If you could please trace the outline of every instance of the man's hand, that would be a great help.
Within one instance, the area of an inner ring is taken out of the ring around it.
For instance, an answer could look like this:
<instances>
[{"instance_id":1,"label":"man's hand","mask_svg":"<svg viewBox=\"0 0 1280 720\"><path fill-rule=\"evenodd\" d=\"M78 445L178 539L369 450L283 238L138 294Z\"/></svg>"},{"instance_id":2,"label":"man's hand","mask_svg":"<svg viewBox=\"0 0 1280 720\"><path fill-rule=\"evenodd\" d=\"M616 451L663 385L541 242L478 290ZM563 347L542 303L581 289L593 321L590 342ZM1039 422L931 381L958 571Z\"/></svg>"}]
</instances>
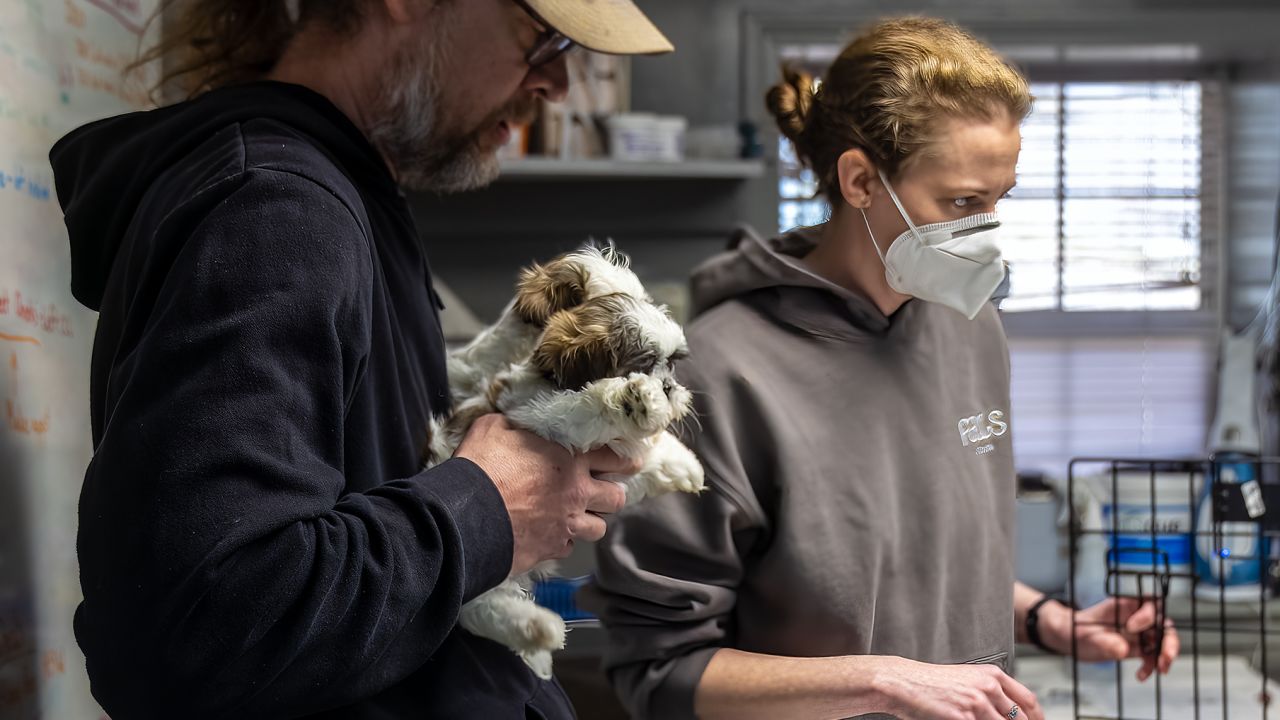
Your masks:
<instances>
[{"instance_id":1,"label":"man's hand","mask_svg":"<svg viewBox=\"0 0 1280 720\"><path fill-rule=\"evenodd\" d=\"M1092 662L1140 657L1144 660L1136 676L1139 681L1146 681L1156 670L1165 675L1180 652L1180 641L1171 621L1166 619L1162 646L1158 655L1144 652L1142 633L1155 633L1156 608L1153 602L1140 603L1133 598L1109 598L1093 606L1079 611L1076 620L1076 633L1078 660ZM1065 655L1071 655L1072 609L1059 603L1051 602L1040 609L1041 638L1049 647Z\"/></svg>"},{"instance_id":2,"label":"man's hand","mask_svg":"<svg viewBox=\"0 0 1280 720\"><path fill-rule=\"evenodd\" d=\"M472 426L454 455L471 460L488 474L502 496L511 520L514 538L513 574L525 572L540 562L567 556L575 539L598 540L605 533L605 521L601 516L618 511L625 503L625 490L620 484L595 478L596 474L632 475L639 471L640 463L622 459L607 448L576 456L560 446L513 426L503 415L491 414L479 418Z\"/></svg>"}]
</instances>

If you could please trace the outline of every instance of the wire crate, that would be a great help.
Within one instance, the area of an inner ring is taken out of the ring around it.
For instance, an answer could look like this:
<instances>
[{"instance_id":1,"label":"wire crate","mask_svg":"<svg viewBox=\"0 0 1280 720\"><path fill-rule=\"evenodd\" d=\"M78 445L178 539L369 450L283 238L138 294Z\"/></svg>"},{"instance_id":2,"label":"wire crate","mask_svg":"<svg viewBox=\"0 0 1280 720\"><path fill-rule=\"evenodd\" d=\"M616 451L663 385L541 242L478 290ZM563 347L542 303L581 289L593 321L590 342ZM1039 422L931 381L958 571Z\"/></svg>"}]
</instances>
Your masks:
<instances>
[{"instance_id":1,"label":"wire crate","mask_svg":"<svg viewBox=\"0 0 1280 720\"><path fill-rule=\"evenodd\" d=\"M1276 552L1280 547L1280 484L1266 481L1280 477L1280 459L1226 454L1205 459L1175 460L1106 458L1073 459L1068 474L1070 561L1069 602L1078 607L1108 596L1154 603L1156 620L1137 634L1144 653L1159 653L1168 637L1167 627L1175 626L1181 646L1178 692L1158 673L1143 687L1127 679L1127 663L1111 662L1112 668L1071 659L1073 703L1076 720L1160 720L1180 718L1267 719L1276 686L1268 680L1268 670L1280 637L1280 623L1270 622L1271 590L1276 580ZM1081 483L1088 483L1095 496L1107 498L1109 505L1085 518L1077 499ZM1092 623L1119 630L1122 620L1118 606L1113 618ZM1239 672L1241 652L1251 660L1251 673ZM1075 615L1073 632L1089 623ZM1108 712L1094 711L1101 704Z\"/></svg>"}]
</instances>

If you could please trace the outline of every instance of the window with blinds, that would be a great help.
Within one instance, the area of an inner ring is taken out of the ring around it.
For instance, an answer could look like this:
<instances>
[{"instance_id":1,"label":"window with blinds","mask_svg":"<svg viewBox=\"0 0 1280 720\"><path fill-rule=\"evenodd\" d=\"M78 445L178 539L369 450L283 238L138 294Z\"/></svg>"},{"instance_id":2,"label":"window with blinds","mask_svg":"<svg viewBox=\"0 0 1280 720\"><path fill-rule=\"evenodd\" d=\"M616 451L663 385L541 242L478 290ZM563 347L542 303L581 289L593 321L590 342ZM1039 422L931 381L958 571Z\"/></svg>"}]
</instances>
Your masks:
<instances>
[{"instance_id":1,"label":"window with blinds","mask_svg":"<svg viewBox=\"0 0 1280 720\"><path fill-rule=\"evenodd\" d=\"M1018 170L1018 188L1000 206L1005 256L1013 269L1011 294L1004 311L1127 312L1140 319L1164 311L1194 311L1202 309L1206 240L1204 214L1207 182L1202 167L1206 153L1204 83L1180 81L1033 83L1036 105L1023 127L1024 143ZM1216 347L1212 336L1193 329L1152 335L1147 321L1138 320L1117 338L1086 325L1063 337L1022 337L1010 332L1014 438L1017 468L1038 470L1062 477L1074 457L1192 457L1203 453L1209 423Z\"/></svg>"},{"instance_id":2,"label":"window with blinds","mask_svg":"<svg viewBox=\"0 0 1280 720\"><path fill-rule=\"evenodd\" d=\"M999 208L1005 223L1003 250L1013 270L1012 291L1005 310L1198 310L1201 305L1201 214L1202 102L1201 83L1193 81L1034 84L1036 106L1024 125L1017 189Z\"/></svg>"}]
</instances>

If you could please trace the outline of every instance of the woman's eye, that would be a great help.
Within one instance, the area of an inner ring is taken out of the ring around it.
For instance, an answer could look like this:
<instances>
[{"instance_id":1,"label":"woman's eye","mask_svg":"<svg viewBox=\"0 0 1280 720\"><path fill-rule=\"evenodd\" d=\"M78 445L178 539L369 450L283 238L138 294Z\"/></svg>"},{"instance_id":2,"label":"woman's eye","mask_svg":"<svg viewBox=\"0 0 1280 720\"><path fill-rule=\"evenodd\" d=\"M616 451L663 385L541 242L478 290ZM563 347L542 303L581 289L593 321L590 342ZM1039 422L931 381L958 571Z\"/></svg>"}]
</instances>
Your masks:
<instances>
[{"instance_id":1,"label":"woman's eye","mask_svg":"<svg viewBox=\"0 0 1280 720\"><path fill-rule=\"evenodd\" d=\"M978 199L975 197L961 197L953 199L953 203L955 207L960 208L966 207Z\"/></svg>"},{"instance_id":2,"label":"woman's eye","mask_svg":"<svg viewBox=\"0 0 1280 720\"><path fill-rule=\"evenodd\" d=\"M1008 199L1012 197L1012 193L1011 191L1009 192L1005 192L1000 198L1001 200Z\"/></svg>"}]
</instances>

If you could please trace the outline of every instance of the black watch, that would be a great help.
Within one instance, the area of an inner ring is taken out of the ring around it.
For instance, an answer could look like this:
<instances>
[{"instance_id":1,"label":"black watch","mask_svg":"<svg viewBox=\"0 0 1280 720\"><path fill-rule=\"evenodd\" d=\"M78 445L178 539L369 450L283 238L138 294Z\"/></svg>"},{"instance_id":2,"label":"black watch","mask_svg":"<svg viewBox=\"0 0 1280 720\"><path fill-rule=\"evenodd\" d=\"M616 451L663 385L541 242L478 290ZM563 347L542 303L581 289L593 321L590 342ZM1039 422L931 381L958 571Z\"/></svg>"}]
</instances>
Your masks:
<instances>
[{"instance_id":1,"label":"black watch","mask_svg":"<svg viewBox=\"0 0 1280 720\"><path fill-rule=\"evenodd\" d=\"M1055 599L1045 594L1035 603L1030 607L1026 614L1024 623L1026 636L1029 642L1038 648L1052 654L1059 654L1058 651L1049 648L1044 642L1040 635L1039 628L1039 619L1038 614L1042 606Z\"/></svg>"}]
</instances>

